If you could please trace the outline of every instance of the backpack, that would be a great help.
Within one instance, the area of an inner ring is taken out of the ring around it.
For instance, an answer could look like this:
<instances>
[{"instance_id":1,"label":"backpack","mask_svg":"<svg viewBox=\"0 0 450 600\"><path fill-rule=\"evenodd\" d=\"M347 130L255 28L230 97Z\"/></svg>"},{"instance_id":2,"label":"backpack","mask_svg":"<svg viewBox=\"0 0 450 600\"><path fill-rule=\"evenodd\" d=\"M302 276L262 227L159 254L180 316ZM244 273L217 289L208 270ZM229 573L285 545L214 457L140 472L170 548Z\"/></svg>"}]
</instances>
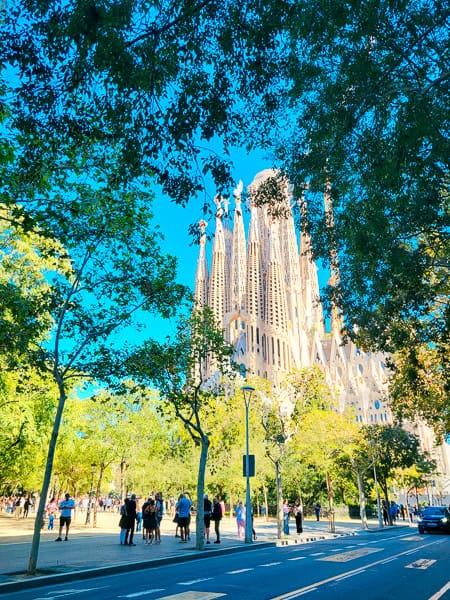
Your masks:
<instances>
[{"instance_id":1,"label":"backpack","mask_svg":"<svg viewBox=\"0 0 450 600\"><path fill-rule=\"evenodd\" d=\"M120 508L120 515L122 516L126 516L127 514L127 512L125 504Z\"/></svg>"}]
</instances>

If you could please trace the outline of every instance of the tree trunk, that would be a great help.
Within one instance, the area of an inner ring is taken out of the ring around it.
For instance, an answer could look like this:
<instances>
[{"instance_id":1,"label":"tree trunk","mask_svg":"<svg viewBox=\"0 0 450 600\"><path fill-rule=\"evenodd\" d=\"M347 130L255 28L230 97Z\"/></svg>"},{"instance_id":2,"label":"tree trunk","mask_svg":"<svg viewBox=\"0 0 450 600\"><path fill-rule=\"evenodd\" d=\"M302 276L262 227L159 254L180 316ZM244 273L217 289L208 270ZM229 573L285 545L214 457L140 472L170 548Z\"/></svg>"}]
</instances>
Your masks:
<instances>
[{"instance_id":1,"label":"tree trunk","mask_svg":"<svg viewBox=\"0 0 450 600\"><path fill-rule=\"evenodd\" d=\"M48 451L44 475L38 508L36 515L34 526L34 530L29 558L27 573L30 575L34 575L36 571L39 550L41 530L43 523L43 517L47 500L51 479L55 452L60 426L63 411L65 406L66 396L63 382L58 382L59 392L59 398L53 427L50 441Z\"/></svg>"},{"instance_id":2,"label":"tree trunk","mask_svg":"<svg viewBox=\"0 0 450 600\"><path fill-rule=\"evenodd\" d=\"M382 489L387 509L388 523L392 526L393 524L391 516L390 506L388 494L388 487L381 484L380 485Z\"/></svg>"},{"instance_id":3,"label":"tree trunk","mask_svg":"<svg viewBox=\"0 0 450 600\"><path fill-rule=\"evenodd\" d=\"M125 479L127 470L127 464L125 458L122 458L120 465L120 483L121 497L122 503L123 503L126 497ZM180 488L183 489L185 488Z\"/></svg>"},{"instance_id":4,"label":"tree trunk","mask_svg":"<svg viewBox=\"0 0 450 600\"><path fill-rule=\"evenodd\" d=\"M283 534L283 506L282 485L281 464L281 460L275 461L276 475L276 481L277 503L277 535L278 539L281 539Z\"/></svg>"},{"instance_id":5,"label":"tree trunk","mask_svg":"<svg viewBox=\"0 0 450 600\"><path fill-rule=\"evenodd\" d=\"M359 494L360 514L362 529L368 529L368 525L366 511L366 503L363 486L363 482L361 474L359 471L356 471L358 490Z\"/></svg>"},{"instance_id":6,"label":"tree trunk","mask_svg":"<svg viewBox=\"0 0 450 600\"><path fill-rule=\"evenodd\" d=\"M102 464L100 467L100 472L96 488L96 491L94 501L93 522L93 528L96 528L97 524L97 519L98 501L100 494L101 486L105 467Z\"/></svg>"},{"instance_id":7,"label":"tree trunk","mask_svg":"<svg viewBox=\"0 0 450 600\"><path fill-rule=\"evenodd\" d=\"M265 485L263 485L264 504L265 508L265 520L267 521L269 516L268 513L268 504L267 489Z\"/></svg>"},{"instance_id":8,"label":"tree trunk","mask_svg":"<svg viewBox=\"0 0 450 600\"><path fill-rule=\"evenodd\" d=\"M209 439L207 435L202 434L201 443L201 448L198 473L197 488L197 503L196 526L196 550L204 550L204 500L205 476L208 452L209 444Z\"/></svg>"},{"instance_id":9,"label":"tree trunk","mask_svg":"<svg viewBox=\"0 0 450 600\"><path fill-rule=\"evenodd\" d=\"M331 534L335 532L334 504L333 481L328 471L326 474L326 480L328 496L328 512L329 510L328 519L328 530Z\"/></svg>"}]
</instances>

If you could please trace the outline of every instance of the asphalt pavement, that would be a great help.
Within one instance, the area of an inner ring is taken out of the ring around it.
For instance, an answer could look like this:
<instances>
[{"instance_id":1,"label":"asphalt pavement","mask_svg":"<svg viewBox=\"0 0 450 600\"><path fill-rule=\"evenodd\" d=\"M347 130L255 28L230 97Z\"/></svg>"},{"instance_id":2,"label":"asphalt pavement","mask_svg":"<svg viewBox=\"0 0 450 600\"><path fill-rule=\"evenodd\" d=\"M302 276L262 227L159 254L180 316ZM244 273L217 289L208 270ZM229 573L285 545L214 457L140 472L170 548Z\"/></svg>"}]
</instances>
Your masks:
<instances>
[{"instance_id":1,"label":"asphalt pavement","mask_svg":"<svg viewBox=\"0 0 450 600\"><path fill-rule=\"evenodd\" d=\"M42 530L38 561L38 572L33 576L26 575L34 526L33 515L24 520L0 512L0 595L12 591L113 573L154 567L164 564L198 559L220 554L250 550L265 545L303 544L331 538L357 534L361 530L359 521L341 521L336 523L334 533L328 533L328 522L324 520L318 521L305 520L302 534L295 534L295 524L291 522L290 535L278 540L275 520L255 519L256 540L251 544L246 544L243 539L238 539L235 519L225 516L221 523L221 544L205 544L205 550L200 552L195 549L195 534L191 534L191 541L182 545L175 535L175 525L168 516L163 519L161 527L161 545L144 545L141 532L135 534L135 547L119 545L119 514L100 511L97 516L97 528L85 524L86 514L79 513L73 518L68 541L56 543L58 519L54 531ZM369 522L370 531L378 531L378 522ZM211 543L216 538L211 526Z\"/></svg>"}]
</instances>

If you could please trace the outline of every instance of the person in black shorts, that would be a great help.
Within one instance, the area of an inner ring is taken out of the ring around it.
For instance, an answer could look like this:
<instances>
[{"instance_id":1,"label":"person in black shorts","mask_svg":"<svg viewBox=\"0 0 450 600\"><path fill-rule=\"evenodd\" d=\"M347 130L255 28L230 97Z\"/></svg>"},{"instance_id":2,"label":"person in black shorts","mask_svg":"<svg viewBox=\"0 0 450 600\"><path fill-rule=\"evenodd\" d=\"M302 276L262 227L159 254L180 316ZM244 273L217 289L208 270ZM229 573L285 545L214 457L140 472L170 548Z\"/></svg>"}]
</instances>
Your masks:
<instances>
[{"instance_id":1,"label":"person in black shorts","mask_svg":"<svg viewBox=\"0 0 450 600\"><path fill-rule=\"evenodd\" d=\"M75 508L75 503L73 499L74 498L70 498L70 493L65 493L65 499L59 504L60 516L59 534L56 540L57 542L62 541L62 532L65 525L65 541L68 541L68 535L71 522L72 512Z\"/></svg>"}]
</instances>

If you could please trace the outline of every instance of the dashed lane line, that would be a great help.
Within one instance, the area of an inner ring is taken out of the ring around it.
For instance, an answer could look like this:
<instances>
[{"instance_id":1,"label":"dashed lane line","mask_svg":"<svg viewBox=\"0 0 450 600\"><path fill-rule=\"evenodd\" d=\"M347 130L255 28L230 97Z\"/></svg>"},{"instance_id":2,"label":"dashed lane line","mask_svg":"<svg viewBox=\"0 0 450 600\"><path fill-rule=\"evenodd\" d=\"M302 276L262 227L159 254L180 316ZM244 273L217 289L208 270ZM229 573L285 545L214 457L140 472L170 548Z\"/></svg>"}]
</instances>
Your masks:
<instances>
[{"instance_id":1,"label":"dashed lane line","mask_svg":"<svg viewBox=\"0 0 450 600\"><path fill-rule=\"evenodd\" d=\"M181 593L158 598L157 600L213 600L227 595L225 593L221 593L202 591L189 591Z\"/></svg>"},{"instance_id":2,"label":"dashed lane line","mask_svg":"<svg viewBox=\"0 0 450 600\"><path fill-rule=\"evenodd\" d=\"M205 578L200 578L192 580L185 582L178 582L178 585L183 585L185 586L190 585L194 585L194 584L206 581L213 579L212 577L209 577Z\"/></svg>"},{"instance_id":3,"label":"dashed lane line","mask_svg":"<svg viewBox=\"0 0 450 600\"><path fill-rule=\"evenodd\" d=\"M118 597L120 598L136 598L142 596L149 595L158 592L165 591L165 588L156 588L148 590L144 590L140 592L130 593L132 594L122 595Z\"/></svg>"},{"instance_id":4,"label":"dashed lane line","mask_svg":"<svg viewBox=\"0 0 450 600\"><path fill-rule=\"evenodd\" d=\"M244 569L235 570L226 572L226 574L232 575L239 574L245 572L255 570L252 568L242 568Z\"/></svg>"}]
</instances>

